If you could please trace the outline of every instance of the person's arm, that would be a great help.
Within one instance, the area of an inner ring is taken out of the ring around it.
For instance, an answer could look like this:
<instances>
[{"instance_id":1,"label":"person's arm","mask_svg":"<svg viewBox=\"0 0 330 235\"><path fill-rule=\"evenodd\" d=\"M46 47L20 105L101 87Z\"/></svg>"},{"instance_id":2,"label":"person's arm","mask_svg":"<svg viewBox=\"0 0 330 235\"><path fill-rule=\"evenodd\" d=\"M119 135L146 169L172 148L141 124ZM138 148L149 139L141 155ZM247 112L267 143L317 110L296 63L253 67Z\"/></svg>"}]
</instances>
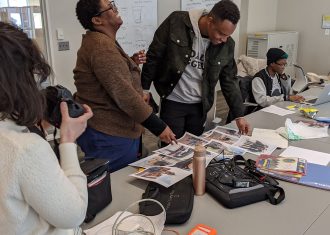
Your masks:
<instances>
[{"instance_id":1,"label":"person's arm","mask_svg":"<svg viewBox=\"0 0 330 235\"><path fill-rule=\"evenodd\" d=\"M172 14L159 26L154 35L153 40L150 45L146 55L147 57L146 63L143 66L142 71L141 82L142 86L145 91L149 90L152 83L156 77L157 69L158 71L159 66L162 66L163 58L166 51L167 45L169 41L169 37L170 19Z\"/></svg>"},{"instance_id":2,"label":"person's arm","mask_svg":"<svg viewBox=\"0 0 330 235\"><path fill-rule=\"evenodd\" d=\"M266 92L266 88L261 78L257 77L252 80L252 92L255 99L258 104L263 107L266 107L276 103L280 101L284 101L284 96L282 93L280 96L276 96L270 97L272 96L267 96Z\"/></svg>"},{"instance_id":3,"label":"person's arm","mask_svg":"<svg viewBox=\"0 0 330 235\"><path fill-rule=\"evenodd\" d=\"M86 177L81 170L79 165L76 146L74 142L84 131L87 125L87 120L91 118L93 114L91 110L87 105L83 105L85 109L85 113L76 119L69 116L67 104L63 101L60 106L62 115L61 132L61 143L59 147L61 163L61 168L58 162L55 154L48 143L42 139L31 136L31 138L35 138L33 143L28 147L24 153L24 157L20 158L21 162L19 164L23 167L19 170L19 182L21 191L26 201L36 212L42 218L55 227L66 229L77 227L82 223L85 217L87 208L87 186Z\"/></svg>"},{"instance_id":4,"label":"person's arm","mask_svg":"<svg viewBox=\"0 0 330 235\"><path fill-rule=\"evenodd\" d=\"M23 196L26 201L36 212L42 218L55 227L66 229L74 228L80 225L83 221L85 217L87 208L87 188L86 177L81 170L79 166L77 153L75 143L70 143L60 144L59 148L61 157L61 168L53 151L48 143L40 139L40 141L35 143L24 155L20 177L20 185Z\"/></svg>"},{"instance_id":5,"label":"person's arm","mask_svg":"<svg viewBox=\"0 0 330 235\"><path fill-rule=\"evenodd\" d=\"M244 116L244 112L243 101L237 79L236 78L237 68L235 60L232 57L232 60L222 71L220 75L220 81L221 89L231 112L234 118L235 118L236 124L241 134L247 134L250 130L250 126L243 116Z\"/></svg>"}]
</instances>

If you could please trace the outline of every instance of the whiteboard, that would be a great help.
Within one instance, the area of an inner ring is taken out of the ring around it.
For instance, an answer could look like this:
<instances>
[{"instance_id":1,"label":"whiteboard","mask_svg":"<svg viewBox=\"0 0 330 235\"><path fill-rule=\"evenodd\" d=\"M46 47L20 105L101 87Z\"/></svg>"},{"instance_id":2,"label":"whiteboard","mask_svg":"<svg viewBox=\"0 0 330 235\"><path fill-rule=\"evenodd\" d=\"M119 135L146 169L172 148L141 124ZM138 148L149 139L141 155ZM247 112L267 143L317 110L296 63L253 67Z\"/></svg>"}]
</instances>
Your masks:
<instances>
[{"instance_id":1,"label":"whiteboard","mask_svg":"<svg viewBox=\"0 0 330 235\"><path fill-rule=\"evenodd\" d=\"M204 9L211 10L211 8L220 0L181 0L181 8L182 10L186 10L188 11L192 9Z\"/></svg>"},{"instance_id":2,"label":"whiteboard","mask_svg":"<svg viewBox=\"0 0 330 235\"><path fill-rule=\"evenodd\" d=\"M136 52L143 49L147 50L149 45L153 38L154 33L157 28L157 0L119 0L121 1L116 1L116 5L118 8L119 13L123 21L123 23L117 33L116 37L119 43L127 54L131 56Z\"/></svg>"}]
</instances>

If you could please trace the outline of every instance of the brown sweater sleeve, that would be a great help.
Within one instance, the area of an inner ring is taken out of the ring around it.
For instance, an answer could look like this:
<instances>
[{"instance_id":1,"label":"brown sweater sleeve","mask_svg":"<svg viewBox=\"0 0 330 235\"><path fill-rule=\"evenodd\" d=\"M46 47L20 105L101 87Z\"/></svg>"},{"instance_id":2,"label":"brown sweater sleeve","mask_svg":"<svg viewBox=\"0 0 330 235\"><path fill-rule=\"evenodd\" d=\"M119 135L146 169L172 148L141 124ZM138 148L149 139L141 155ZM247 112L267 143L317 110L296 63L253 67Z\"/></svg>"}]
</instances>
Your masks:
<instances>
[{"instance_id":1,"label":"brown sweater sleeve","mask_svg":"<svg viewBox=\"0 0 330 235\"><path fill-rule=\"evenodd\" d=\"M141 123L147 119L152 114L152 108L145 103L139 91L141 88L140 82L133 79L140 79L140 70L127 62L127 58L122 55L114 43L109 45L109 43L99 48L94 48L93 53L91 56L91 63L93 67L93 70L97 78L109 95L115 102L118 107L135 121Z\"/></svg>"}]
</instances>

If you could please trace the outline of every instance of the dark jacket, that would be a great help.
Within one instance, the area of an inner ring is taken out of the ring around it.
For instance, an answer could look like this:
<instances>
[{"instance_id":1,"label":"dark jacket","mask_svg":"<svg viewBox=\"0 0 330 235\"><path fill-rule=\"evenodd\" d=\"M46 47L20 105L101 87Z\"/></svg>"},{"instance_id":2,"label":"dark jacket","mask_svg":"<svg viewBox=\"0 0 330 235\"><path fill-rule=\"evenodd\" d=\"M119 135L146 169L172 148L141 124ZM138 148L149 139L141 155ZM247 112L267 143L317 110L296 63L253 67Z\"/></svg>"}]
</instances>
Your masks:
<instances>
[{"instance_id":1,"label":"dark jacket","mask_svg":"<svg viewBox=\"0 0 330 235\"><path fill-rule=\"evenodd\" d=\"M159 27L155 33L153 40L147 52L147 61L142 70L142 85L143 89L148 90L153 82L158 93L162 99L166 98L172 91L180 79L185 68L188 64L192 50L193 39L195 36L188 12L176 11L171 14ZM214 45L210 44L206 51L202 85L202 101L204 114L209 111L214 101L214 93L217 82L220 81L221 88L227 103L233 114L234 118L243 116L243 104L237 80L235 77L237 70L236 64L234 58L234 52L235 42L229 37L226 43L222 43L218 45Z\"/></svg>"},{"instance_id":2,"label":"dark jacket","mask_svg":"<svg viewBox=\"0 0 330 235\"><path fill-rule=\"evenodd\" d=\"M266 72L265 68L264 70L263 68L262 70L255 74L253 78L257 77L261 78L265 85L266 89L266 95L271 97L272 95L273 81ZM281 90L281 94L284 94L284 90L282 86L281 81L282 80L278 79L279 85L280 83Z\"/></svg>"}]
</instances>

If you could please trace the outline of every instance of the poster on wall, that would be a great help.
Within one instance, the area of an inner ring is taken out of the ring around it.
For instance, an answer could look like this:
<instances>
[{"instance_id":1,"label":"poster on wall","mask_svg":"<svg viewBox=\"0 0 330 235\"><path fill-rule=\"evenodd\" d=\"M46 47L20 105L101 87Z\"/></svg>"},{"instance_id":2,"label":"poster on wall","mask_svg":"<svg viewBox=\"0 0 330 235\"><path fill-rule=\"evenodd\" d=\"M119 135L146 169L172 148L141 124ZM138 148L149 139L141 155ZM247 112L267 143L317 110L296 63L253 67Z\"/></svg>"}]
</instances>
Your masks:
<instances>
[{"instance_id":1,"label":"poster on wall","mask_svg":"<svg viewBox=\"0 0 330 235\"><path fill-rule=\"evenodd\" d=\"M215 3L219 2L219 0L181 0L181 10L190 11L188 10L195 9L206 9L211 10L211 9Z\"/></svg>"},{"instance_id":2,"label":"poster on wall","mask_svg":"<svg viewBox=\"0 0 330 235\"><path fill-rule=\"evenodd\" d=\"M142 49L147 50L150 43L151 43L154 33L157 28L157 0L123 0L115 2L118 9L119 13L123 21L123 23L117 33L117 39L120 44L126 53L131 56L136 52Z\"/></svg>"}]
</instances>

